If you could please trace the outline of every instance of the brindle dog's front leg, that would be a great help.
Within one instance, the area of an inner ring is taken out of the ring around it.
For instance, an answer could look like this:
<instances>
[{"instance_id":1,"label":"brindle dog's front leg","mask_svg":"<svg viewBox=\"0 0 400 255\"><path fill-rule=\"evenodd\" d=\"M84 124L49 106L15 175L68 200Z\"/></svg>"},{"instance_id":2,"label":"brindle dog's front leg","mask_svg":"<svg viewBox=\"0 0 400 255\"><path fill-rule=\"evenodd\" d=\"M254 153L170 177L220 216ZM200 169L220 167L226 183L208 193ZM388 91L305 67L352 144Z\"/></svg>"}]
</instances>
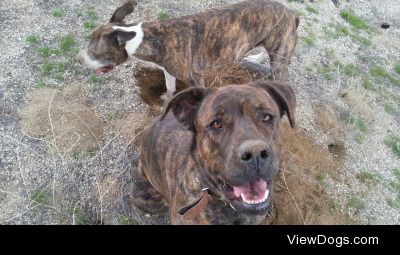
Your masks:
<instances>
[{"instance_id":1,"label":"brindle dog's front leg","mask_svg":"<svg viewBox=\"0 0 400 255\"><path fill-rule=\"evenodd\" d=\"M146 212L153 214L163 214L168 213L169 209L168 204L166 200L159 192L155 190L151 184L145 177L142 173L139 163L138 172L134 179L134 184L133 188L132 195L133 204L140 209Z\"/></svg>"}]
</instances>

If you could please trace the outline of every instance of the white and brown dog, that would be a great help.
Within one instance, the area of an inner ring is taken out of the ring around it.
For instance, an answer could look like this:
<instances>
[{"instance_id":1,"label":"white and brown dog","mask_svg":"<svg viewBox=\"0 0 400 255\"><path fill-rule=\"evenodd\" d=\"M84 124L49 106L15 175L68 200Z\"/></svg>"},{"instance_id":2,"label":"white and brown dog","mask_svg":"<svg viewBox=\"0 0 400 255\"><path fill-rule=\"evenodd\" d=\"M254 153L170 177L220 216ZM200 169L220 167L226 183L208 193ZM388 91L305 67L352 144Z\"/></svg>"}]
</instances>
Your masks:
<instances>
[{"instance_id":1,"label":"white and brown dog","mask_svg":"<svg viewBox=\"0 0 400 255\"><path fill-rule=\"evenodd\" d=\"M127 15L133 12L137 1L129 1L116 10L109 23L100 26L93 31L88 49L80 52L77 57L78 61L83 65L96 70L98 74L110 72L115 66L123 63L132 57L154 64L164 72L167 89L167 95L171 96L176 89L176 78L192 86L207 86L204 75L206 69L218 63L233 63L241 59L247 53L256 47L264 47L269 55L273 80L287 81L288 68L297 40L297 29L299 20L295 13L280 3L267 0L252 0L230 5L217 9L212 9L198 14L163 20L133 24L126 24L122 21Z\"/></svg>"}]
</instances>

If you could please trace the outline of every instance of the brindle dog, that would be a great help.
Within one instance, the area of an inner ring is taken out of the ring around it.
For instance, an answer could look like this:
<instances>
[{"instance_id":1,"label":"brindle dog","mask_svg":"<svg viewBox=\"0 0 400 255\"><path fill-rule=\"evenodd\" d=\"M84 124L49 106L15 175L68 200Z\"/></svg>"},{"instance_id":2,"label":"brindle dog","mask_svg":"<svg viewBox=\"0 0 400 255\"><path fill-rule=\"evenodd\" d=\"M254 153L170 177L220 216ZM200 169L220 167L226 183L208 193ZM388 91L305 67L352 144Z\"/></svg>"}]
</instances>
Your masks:
<instances>
[{"instance_id":1,"label":"brindle dog","mask_svg":"<svg viewBox=\"0 0 400 255\"><path fill-rule=\"evenodd\" d=\"M273 181L279 170L279 158L281 142L280 119L286 113L293 128L296 101L294 93L290 86L267 80L260 80L246 85L231 85L219 88L188 88L176 94L169 102L160 118L156 119L144 133L141 148L140 161L132 195L134 205L150 213L164 213L169 211L171 224L261 224L271 211L273 192Z\"/></svg>"},{"instance_id":2,"label":"brindle dog","mask_svg":"<svg viewBox=\"0 0 400 255\"><path fill-rule=\"evenodd\" d=\"M299 24L299 17L292 11L279 2L264 0L245 1L206 11L193 15L136 24L124 24L123 19L134 10L137 1L130 1L116 10L109 23L100 26L93 31L88 49L80 52L77 57L80 63L90 68L96 69L98 73L105 73L110 71L116 66L126 61L131 57L155 64L160 69L164 72L169 97L176 89L176 78L191 86L209 86L205 74L205 70L216 65L233 63L241 60L244 55L256 47L263 47L269 54L272 72L271 78L278 81L287 81L288 66L297 42L297 28Z\"/></svg>"}]
</instances>

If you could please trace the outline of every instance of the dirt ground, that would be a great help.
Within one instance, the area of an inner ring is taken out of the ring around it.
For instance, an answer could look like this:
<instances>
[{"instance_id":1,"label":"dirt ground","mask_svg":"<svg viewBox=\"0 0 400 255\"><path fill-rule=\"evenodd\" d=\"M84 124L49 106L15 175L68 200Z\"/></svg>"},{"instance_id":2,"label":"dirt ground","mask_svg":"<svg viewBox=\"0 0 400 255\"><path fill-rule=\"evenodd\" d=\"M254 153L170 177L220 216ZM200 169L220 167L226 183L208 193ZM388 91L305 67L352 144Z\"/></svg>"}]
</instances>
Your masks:
<instances>
[{"instance_id":1,"label":"dirt ground","mask_svg":"<svg viewBox=\"0 0 400 255\"><path fill-rule=\"evenodd\" d=\"M134 62L120 66L111 73L100 77L75 63L76 52L88 45L88 36L94 27L107 21L116 7L124 1L64 0L49 1L39 0L1 0L0 5L0 128L0 224L168 224L168 217L149 215L132 206L125 198L131 188L132 178L137 165L137 147L141 132L158 113L157 109L150 109L139 97L134 73L138 64ZM299 39L290 68L289 81L295 90L298 103L296 115L298 126L295 130L283 125L284 153L283 162L276 187L274 224L400 224L400 16L400 0L344 1L337 8L331 1L319 0L309 2L278 0L296 11L300 15ZM129 21L145 21L194 13L209 8L239 1L221 0L141 0ZM389 23L389 29L381 29L381 23Z\"/></svg>"}]
</instances>

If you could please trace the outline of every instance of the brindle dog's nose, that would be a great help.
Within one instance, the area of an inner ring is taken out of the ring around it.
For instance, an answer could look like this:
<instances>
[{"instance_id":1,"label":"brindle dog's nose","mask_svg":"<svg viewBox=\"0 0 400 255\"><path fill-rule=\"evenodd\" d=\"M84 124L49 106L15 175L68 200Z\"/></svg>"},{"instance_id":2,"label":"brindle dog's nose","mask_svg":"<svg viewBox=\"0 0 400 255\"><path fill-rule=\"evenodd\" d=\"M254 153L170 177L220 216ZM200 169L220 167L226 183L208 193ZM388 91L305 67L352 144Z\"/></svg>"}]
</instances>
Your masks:
<instances>
[{"instance_id":1,"label":"brindle dog's nose","mask_svg":"<svg viewBox=\"0 0 400 255\"><path fill-rule=\"evenodd\" d=\"M243 163L252 165L256 166L264 163L267 161L270 154L270 148L267 143L261 140L247 140L240 145L239 150L239 155L240 159Z\"/></svg>"}]
</instances>

